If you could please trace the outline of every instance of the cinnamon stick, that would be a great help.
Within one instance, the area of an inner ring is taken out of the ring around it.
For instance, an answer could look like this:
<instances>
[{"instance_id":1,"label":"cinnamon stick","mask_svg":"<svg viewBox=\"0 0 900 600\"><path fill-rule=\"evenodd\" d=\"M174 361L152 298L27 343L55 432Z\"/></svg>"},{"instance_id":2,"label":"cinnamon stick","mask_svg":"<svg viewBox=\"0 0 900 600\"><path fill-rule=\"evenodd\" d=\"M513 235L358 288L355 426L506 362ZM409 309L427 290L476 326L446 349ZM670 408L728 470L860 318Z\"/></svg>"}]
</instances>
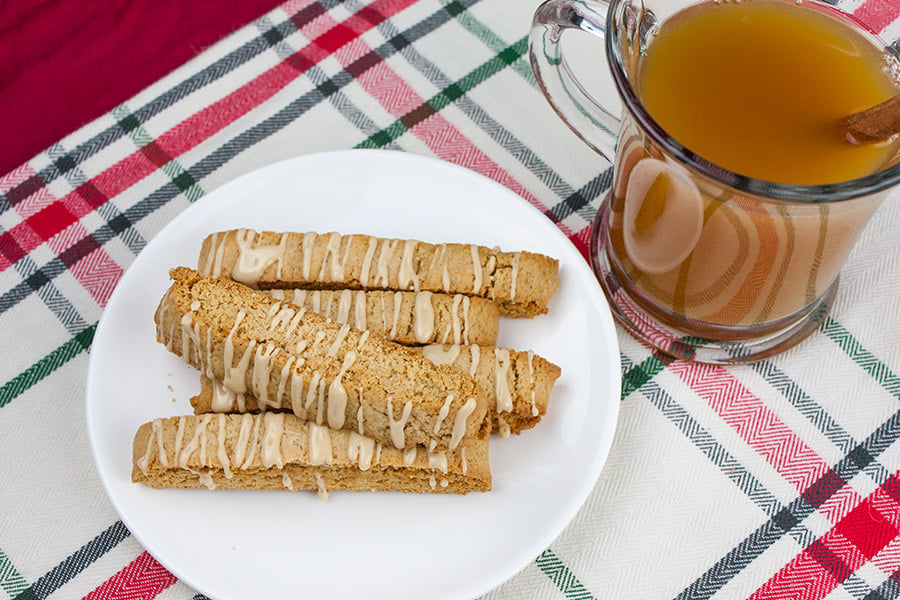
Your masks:
<instances>
[{"instance_id":1,"label":"cinnamon stick","mask_svg":"<svg viewBox=\"0 0 900 600\"><path fill-rule=\"evenodd\" d=\"M847 117L844 121L845 132L848 140L854 143L869 143L884 140L900 132L900 95L896 95L890 99L873 107Z\"/></svg>"}]
</instances>

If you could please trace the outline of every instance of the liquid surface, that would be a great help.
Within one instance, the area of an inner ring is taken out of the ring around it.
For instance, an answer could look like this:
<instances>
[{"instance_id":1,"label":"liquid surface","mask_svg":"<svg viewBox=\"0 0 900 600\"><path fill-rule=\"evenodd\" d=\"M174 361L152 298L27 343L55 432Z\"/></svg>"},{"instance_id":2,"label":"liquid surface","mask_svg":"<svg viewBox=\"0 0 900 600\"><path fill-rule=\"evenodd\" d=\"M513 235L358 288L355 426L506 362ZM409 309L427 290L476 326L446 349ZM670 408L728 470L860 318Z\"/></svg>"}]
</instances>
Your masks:
<instances>
[{"instance_id":1,"label":"liquid surface","mask_svg":"<svg viewBox=\"0 0 900 600\"><path fill-rule=\"evenodd\" d=\"M888 99L899 92L883 67L884 55L869 40L843 22L804 3L779 0L745 0L741 2L709 2L691 6L666 21L648 47L639 71L638 94L652 117L678 142L702 157L739 174L777 183L811 185L850 180L879 171L892 158L898 147L897 141L855 146L844 139L840 124L842 118Z\"/></svg>"}]
</instances>

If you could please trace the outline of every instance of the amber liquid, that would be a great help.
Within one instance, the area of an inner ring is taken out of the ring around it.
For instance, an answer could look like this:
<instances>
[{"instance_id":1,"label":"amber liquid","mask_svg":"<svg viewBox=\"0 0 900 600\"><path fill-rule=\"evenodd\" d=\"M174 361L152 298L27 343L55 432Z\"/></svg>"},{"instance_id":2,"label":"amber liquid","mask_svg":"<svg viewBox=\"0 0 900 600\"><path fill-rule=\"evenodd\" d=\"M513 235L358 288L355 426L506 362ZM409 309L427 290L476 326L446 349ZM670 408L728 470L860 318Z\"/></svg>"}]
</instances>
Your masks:
<instances>
[{"instance_id":1,"label":"amber liquid","mask_svg":"<svg viewBox=\"0 0 900 600\"><path fill-rule=\"evenodd\" d=\"M876 172L896 160L898 141L862 146L846 142L839 123L844 116L886 100L899 91L889 75L881 49L829 8L819 9L795 0L743 0L739 2L706 2L691 6L663 23L638 64L637 91L647 110L669 135L694 154L740 175L779 183L809 185L848 181ZM622 286L659 319L672 323L683 318L712 327L780 327L812 307L834 282L857 237L880 202L880 196L829 204L770 201L691 174L651 140L627 115L619 139L609 217L609 255Z\"/></svg>"},{"instance_id":2,"label":"amber liquid","mask_svg":"<svg viewBox=\"0 0 900 600\"><path fill-rule=\"evenodd\" d=\"M641 60L637 91L649 114L676 140L699 156L741 175L781 183L810 185L850 180L878 171L895 151L896 144L853 145L846 142L840 129L841 118L882 102L898 92L884 71L882 51L838 17L792 1L746 0L741 2L703 3L689 7L666 21Z\"/></svg>"}]
</instances>

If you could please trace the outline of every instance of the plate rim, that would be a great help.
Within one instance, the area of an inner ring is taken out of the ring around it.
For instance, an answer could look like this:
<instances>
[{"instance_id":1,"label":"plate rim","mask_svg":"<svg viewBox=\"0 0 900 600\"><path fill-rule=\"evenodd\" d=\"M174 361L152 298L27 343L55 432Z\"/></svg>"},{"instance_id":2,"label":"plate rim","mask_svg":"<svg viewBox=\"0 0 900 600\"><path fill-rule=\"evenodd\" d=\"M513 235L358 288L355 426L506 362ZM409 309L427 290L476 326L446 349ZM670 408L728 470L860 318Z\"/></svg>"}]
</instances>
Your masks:
<instances>
[{"instance_id":1,"label":"plate rim","mask_svg":"<svg viewBox=\"0 0 900 600\"><path fill-rule=\"evenodd\" d=\"M223 183L192 203L164 224L152 237L124 271L104 307L94 335L94 344L106 335L108 307L113 306L128 288L137 264L147 249L163 240L196 213L207 209L207 205L247 182L307 160L342 160L352 153L354 158L391 156L388 160L423 161L433 168L474 178L511 199L517 199L521 208L546 221L546 230L555 232L558 240L576 254L582 278L588 273L595 289L590 297L589 308L597 312L605 333L604 339L610 360L608 367L611 375L604 390L592 390L596 395L603 391L609 396L609 419L605 427L610 430L604 444L598 444L592 454L588 476L578 479L578 488L571 491L575 501L568 504L565 510L549 520L554 525L543 528L543 534L533 537L532 547L546 549L561 535L584 505L593 490L608 459L619 420L621 377L620 351L614 321L606 299L588 263L563 231L534 205L497 181L468 168L434 157L404 151L380 149L354 149L310 153L287 158L260 166ZM213 593L204 584L157 552L156 544L149 540L124 510L111 485L109 474L104 472L98 452L94 419L91 399L99 369L93 349L89 356L85 389L85 416L89 443L94 464L108 500L122 521L143 549L186 585L203 594ZM539 551L534 554L523 555L517 566L491 570L492 576L482 578L483 585L461 586L453 597L461 598L482 595L496 588L513 577L540 555Z\"/></svg>"}]
</instances>

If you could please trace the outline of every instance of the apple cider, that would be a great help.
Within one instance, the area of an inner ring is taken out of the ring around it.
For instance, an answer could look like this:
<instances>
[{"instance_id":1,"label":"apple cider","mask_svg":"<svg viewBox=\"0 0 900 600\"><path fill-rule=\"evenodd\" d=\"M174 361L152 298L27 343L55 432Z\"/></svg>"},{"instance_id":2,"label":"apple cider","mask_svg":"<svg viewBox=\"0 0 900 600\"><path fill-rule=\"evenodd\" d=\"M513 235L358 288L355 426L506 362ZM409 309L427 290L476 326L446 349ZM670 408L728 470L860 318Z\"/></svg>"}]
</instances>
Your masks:
<instances>
[{"instance_id":1,"label":"apple cider","mask_svg":"<svg viewBox=\"0 0 900 600\"><path fill-rule=\"evenodd\" d=\"M745 0L738 2L705 2L690 6L662 23L638 63L635 90L649 115L687 151L738 176L778 184L813 186L849 181L878 172L898 160L898 140L861 145L848 142L842 131L841 119L897 95L897 67L875 43L831 8L793 0ZM720 327L773 323L786 319L819 298L834 283L850 249L879 203L874 201L818 203L815 196L792 202L750 195L687 170L660 148L630 119L625 119L619 138L608 224L613 268L632 294L661 316L678 315Z\"/></svg>"}]
</instances>

